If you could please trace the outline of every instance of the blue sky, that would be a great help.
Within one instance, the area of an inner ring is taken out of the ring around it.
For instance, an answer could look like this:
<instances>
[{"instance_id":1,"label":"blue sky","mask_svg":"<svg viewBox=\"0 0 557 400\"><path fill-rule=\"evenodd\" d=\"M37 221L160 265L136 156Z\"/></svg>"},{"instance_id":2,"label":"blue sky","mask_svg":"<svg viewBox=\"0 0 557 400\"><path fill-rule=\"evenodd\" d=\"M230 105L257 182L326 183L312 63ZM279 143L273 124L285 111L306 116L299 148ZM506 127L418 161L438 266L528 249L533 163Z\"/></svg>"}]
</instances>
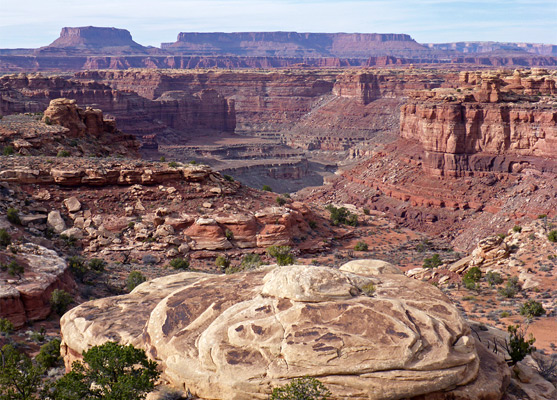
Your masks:
<instances>
[{"instance_id":1,"label":"blue sky","mask_svg":"<svg viewBox=\"0 0 557 400\"><path fill-rule=\"evenodd\" d=\"M58 37L61 28L65 26L110 26L128 29L139 44L159 46L161 42L173 42L180 31L288 31L311 32L407 33L420 43L432 42L437 43L457 41L502 41L548 43L557 44L557 0L475 0L465 1L443 0L273 0L97 0L93 1L69 0L2 0L0 16L0 48L37 47L49 44Z\"/></svg>"}]
</instances>

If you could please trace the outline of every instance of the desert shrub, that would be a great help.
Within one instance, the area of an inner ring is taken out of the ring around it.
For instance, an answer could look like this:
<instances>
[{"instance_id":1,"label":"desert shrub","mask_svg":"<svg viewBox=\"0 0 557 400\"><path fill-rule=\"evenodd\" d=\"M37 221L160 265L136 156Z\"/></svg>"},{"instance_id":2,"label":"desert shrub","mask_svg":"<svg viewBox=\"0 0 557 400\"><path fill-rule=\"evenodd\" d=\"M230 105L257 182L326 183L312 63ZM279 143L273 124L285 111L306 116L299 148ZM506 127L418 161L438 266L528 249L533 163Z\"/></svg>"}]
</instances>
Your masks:
<instances>
[{"instance_id":1,"label":"desert shrub","mask_svg":"<svg viewBox=\"0 0 557 400\"><path fill-rule=\"evenodd\" d=\"M11 244L11 236L4 228L0 229L0 246L6 247Z\"/></svg>"},{"instance_id":2,"label":"desert shrub","mask_svg":"<svg viewBox=\"0 0 557 400\"><path fill-rule=\"evenodd\" d=\"M227 257L223 255L219 255L216 259L215 261L215 265L225 270L229 267L230 267L230 261Z\"/></svg>"},{"instance_id":3,"label":"desert shrub","mask_svg":"<svg viewBox=\"0 0 557 400\"><path fill-rule=\"evenodd\" d=\"M9 320L4 318L0 318L0 334L4 334L8 335L10 334L14 331L14 327L13 323Z\"/></svg>"},{"instance_id":4,"label":"desert shrub","mask_svg":"<svg viewBox=\"0 0 557 400\"><path fill-rule=\"evenodd\" d=\"M40 398L38 395L41 388L41 368L34 364L31 359L24 354L19 352L15 347L10 344L6 344L0 350L0 360L1 364L0 373L0 399L5 400L32 400Z\"/></svg>"},{"instance_id":5,"label":"desert shrub","mask_svg":"<svg viewBox=\"0 0 557 400\"><path fill-rule=\"evenodd\" d=\"M73 256L68 259L68 265L73 274L75 278L81 281L83 281L84 278L88 270L88 269L83 259L77 256Z\"/></svg>"},{"instance_id":6,"label":"desert shrub","mask_svg":"<svg viewBox=\"0 0 557 400\"><path fill-rule=\"evenodd\" d=\"M118 400L129 399L140 400L145 398L147 394L153 390L154 385L160 374L157 370L157 364L147 358L144 350L135 348L131 345L125 346L112 342L107 342L102 345L93 347L89 350L83 353L83 362L77 361L72 364L72 370L56 382L53 389L53 399L74 400L82 399L93 400Z\"/></svg>"},{"instance_id":7,"label":"desert shrub","mask_svg":"<svg viewBox=\"0 0 557 400\"><path fill-rule=\"evenodd\" d=\"M225 234L225 238L226 236L227 240L232 240L234 239L234 235L233 231L229 230L231 229L226 229Z\"/></svg>"},{"instance_id":8,"label":"desert shrub","mask_svg":"<svg viewBox=\"0 0 557 400\"><path fill-rule=\"evenodd\" d=\"M525 316L529 318L541 316L545 314L547 311L543 308L542 304L534 300L528 300L523 304L521 305L519 310L521 315Z\"/></svg>"},{"instance_id":9,"label":"desert shrub","mask_svg":"<svg viewBox=\"0 0 557 400\"><path fill-rule=\"evenodd\" d=\"M186 270L189 268L190 264L188 260L183 258L175 258L169 262L169 266L177 270Z\"/></svg>"},{"instance_id":10,"label":"desert shrub","mask_svg":"<svg viewBox=\"0 0 557 400\"><path fill-rule=\"evenodd\" d=\"M272 192L273 191L271 187L268 185L263 185L262 188L263 192L264 191Z\"/></svg>"},{"instance_id":11,"label":"desert shrub","mask_svg":"<svg viewBox=\"0 0 557 400\"><path fill-rule=\"evenodd\" d=\"M98 258L94 258L90 260L89 259L88 268L92 270L98 272L102 272L104 271L107 264L104 260Z\"/></svg>"},{"instance_id":12,"label":"desert shrub","mask_svg":"<svg viewBox=\"0 0 557 400\"><path fill-rule=\"evenodd\" d=\"M73 301L72 296L68 292L59 289L55 289L51 294L50 302L52 310L61 316L65 313L69 306Z\"/></svg>"},{"instance_id":13,"label":"desert shrub","mask_svg":"<svg viewBox=\"0 0 557 400\"><path fill-rule=\"evenodd\" d=\"M172 168L176 168L178 167L178 163L174 161L172 161L168 163L168 167Z\"/></svg>"},{"instance_id":14,"label":"desert shrub","mask_svg":"<svg viewBox=\"0 0 557 400\"><path fill-rule=\"evenodd\" d=\"M126 287L129 292L130 292L136 287L142 283L146 281L146 279L144 275L139 271L131 271L126 280Z\"/></svg>"},{"instance_id":15,"label":"desert shrub","mask_svg":"<svg viewBox=\"0 0 557 400\"><path fill-rule=\"evenodd\" d=\"M196 160L192 160L188 162L190 163L189 164L193 165L197 165L198 164Z\"/></svg>"},{"instance_id":16,"label":"desert shrub","mask_svg":"<svg viewBox=\"0 0 557 400\"><path fill-rule=\"evenodd\" d=\"M309 223L308 224L311 229L315 229L317 227L317 223L315 221L311 220L307 222Z\"/></svg>"},{"instance_id":17,"label":"desert shrub","mask_svg":"<svg viewBox=\"0 0 557 400\"><path fill-rule=\"evenodd\" d=\"M278 388L274 388L269 399L272 400L326 400L332 397L331 393L318 379L311 377L294 378L290 383Z\"/></svg>"},{"instance_id":18,"label":"desert shrub","mask_svg":"<svg viewBox=\"0 0 557 400\"><path fill-rule=\"evenodd\" d=\"M481 270L477 267L472 267L465 273L464 278L464 279L471 280L471 281L476 282L480 281L482 274Z\"/></svg>"},{"instance_id":19,"label":"desert shrub","mask_svg":"<svg viewBox=\"0 0 557 400\"><path fill-rule=\"evenodd\" d=\"M50 118L49 117L45 117L44 120L45 124L48 125L52 125L52 122Z\"/></svg>"},{"instance_id":20,"label":"desert shrub","mask_svg":"<svg viewBox=\"0 0 557 400\"><path fill-rule=\"evenodd\" d=\"M22 223L21 222L18 211L16 209L12 208L8 208L7 213L7 220L13 224L19 225Z\"/></svg>"},{"instance_id":21,"label":"desert shrub","mask_svg":"<svg viewBox=\"0 0 557 400\"><path fill-rule=\"evenodd\" d=\"M32 331L30 334L30 339L35 342L37 343L42 342L44 342L45 338L45 330L43 326L40 331Z\"/></svg>"},{"instance_id":22,"label":"desert shrub","mask_svg":"<svg viewBox=\"0 0 557 400\"><path fill-rule=\"evenodd\" d=\"M65 150L59 150L56 157L62 158L66 157L70 157L71 153L69 151Z\"/></svg>"},{"instance_id":23,"label":"desert shrub","mask_svg":"<svg viewBox=\"0 0 557 400\"><path fill-rule=\"evenodd\" d=\"M500 317L503 318L505 318L510 316L510 313L507 311L503 311L500 313Z\"/></svg>"},{"instance_id":24,"label":"desert shrub","mask_svg":"<svg viewBox=\"0 0 557 400\"><path fill-rule=\"evenodd\" d=\"M263 263L260 256L257 254L253 253L244 255L239 266L228 266L225 270L225 274L231 274L248 270L254 269L262 265Z\"/></svg>"},{"instance_id":25,"label":"desert shrub","mask_svg":"<svg viewBox=\"0 0 557 400\"><path fill-rule=\"evenodd\" d=\"M540 214L536 217L539 219L547 219L547 214Z\"/></svg>"},{"instance_id":26,"label":"desert shrub","mask_svg":"<svg viewBox=\"0 0 557 400\"><path fill-rule=\"evenodd\" d=\"M435 268L441 265L442 265L443 261L438 253L434 253L430 258L425 258L423 264L423 268L432 269L430 268Z\"/></svg>"},{"instance_id":27,"label":"desert shrub","mask_svg":"<svg viewBox=\"0 0 557 400\"><path fill-rule=\"evenodd\" d=\"M372 296L375 292L376 288L373 282L369 282L361 287L362 292L366 295L368 296Z\"/></svg>"},{"instance_id":28,"label":"desert shrub","mask_svg":"<svg viewBox=\"0 0 557 400\"><path fill-rule=\"evenodd\" d=\"M282 206L286 204L287 200L281 196L277 196L276 201L276 202L278 206Z\"/></svg>"},{"instance_id":29,"label":"desert shrub","mask_svg":"<svg viewBox=\"0 0 557 400\"><path fill-rule=\"evenodd\" d=\"M75 246L77 239L74 237L70 235L70 236L63 234L62 234L58 237L62 240L66 246L71 247Z\"/></svg>"},{"instance_id":30,"label":"desert shrub","mask_svg":"<svg viewBox=\"0 0 557 400\"><path fill-rule=\"evenodd\" d=\"M166 160L165 156L161 156L160 158L160 162L165 162Z\"/></svg>"},{"instance_id":31,"label":"desert shrub","mask_svg":"<svg viewBox=\"0 0 557 400\"><path fill-rule=\"evenodd\" d=\"M271 257L275 258L276 262L279 266L283 266L292 264L295 262L295 258L291 251L291 246L270 246L267 250L267 252Z\"/></svg>"},{"instance_id":32,"label":"desert shrub","mask_svg":"<svg viewBox=\"0 0 557 400\"><path fill-rule=\"evenodd\" d=\"M18 261L13 260L5 266L8 273L12 276L17 276L19 279L24 273L24 266L16 262Z\"/></svg>"},{"instance_id":33,"label":"desert shrub","mask_svg":"<svg viewBox=\"0 0 557 400\"><path fill-rule=\"evenodd\" d=\"M531 355L535 363L535 367L540 375L545 379L553 383L557 380L557 355L555 354L545 357L537 352Z\"/></svg>"},{"instance_id":34,"label":"desert shrub","mask_svg":"<svg viewBox=\"0 0 557 400\"><path fill-rule=\"evenodd\" d=\"M54 366L59 362L61 358L60 351L60 339L56 338L41 346L39 354L35 358L38 363L45 369L50 368Z\"/></svg>"},{"instance_id":35,"label":"desert shrub","mask_svg":"<svg viewBox=\"0 0 557 400\"><path fill-rule=\"evenodd\" d=\"M550 242L557 242L557 230L553 230L549 232L547 237Z\"/></svg>"},{"instance_id":36,"label":"desert shrub","mask_svg":"<svg viewBox=\"0 0 557 400\"><path fill-rule=\"evenodd\" d=\"M513 231L516 232L520 233L522 231L522 227L517 225L516 225L513 227Z\"/></svg>"},{"instance_id":37,"label":"desert shrub","mask_svg":"<svg viewBox=\"0 0 557 400\"><path fill-rule=\"evenodd\" d=\"M525 340L525 330L519 325L509 325L508 328L509 337L509 341L505 343L506 349L511 359L509 363L513 365L522 360L529 354L537 349L533 346L535 339L531 333L529 338Z\"/></svg>"},{"instance_id":38,"label":"desert shrub","mask_svg":"<svg viewBox=\"0 0 557 400\"><path fill-rule=\"evenodd\" d=\"M370 210L367 208L363 208L363 211L364 215L370 215Z\"/></svg>"},{"instance_id":39,"label":"desert shrub","mask_svg":"<svg viewBox=\"0 0 557 400\"><path fill-rule=\"evenodd\" d=\"M520 290L521 289L519 284L518 283L518 278L514 276L510 277L504 287L499 288L498 293L502 296L508 298L513 298Z\"/></svg>"},{"instance_id":40,"label":"desert shrub","mask_svg":"<svg viewBox=\"0 0 557 400\"><path fill-rule=\"evenodd\" d=\"M223 176L225 180L230 182L234 182L234 178L232 176L228 175L223 175Z\"/></svg>"},{"instance_id":41,"label":"desert shrub","mask_svg":"<svg viewBox=\"0 0 557 400\"><path fill-rule=\"evenodd\" d=\"M366 243L362 241L358 241L354 247L354 250L357 251L368 251L368 247L367 243Z\"/></svg>"},{"instance_id":42,"label":"desert shrub","mask_svg":"<svg viewBox=\"0 0 557 400\"><path fill-rule=\"evenodd\" d=\"M5 156L13 155L15 152L14 147L10 145L6 146L5 146L2 151L2 154Z\"/></svg>"},{"instance_id":43,"label":"desert shrub","mask_svg":"<svg viewBox=\"0 0 557 400\"><path fill-rule=\"evenodd\" d=\"M338 208L332 205L328 205L324 208L329 211L330 215L330 221L333 226L338 226L344 224L354 226L358 226L358 220L357 215L351 213L344 207Z\"/></svg>"},{"instance_id":44,"label":"desert shrub","mask_svg":"<svg viewBox=\"0 0 557 400\"><path fill-rule=\"evenodd\" d=\"M499 285L499 284L503 283L503 278L502 278L500 273L491 271L490 271L486 273L486 279L487 283L491 286Z\"/></svg>"}]
</instances>

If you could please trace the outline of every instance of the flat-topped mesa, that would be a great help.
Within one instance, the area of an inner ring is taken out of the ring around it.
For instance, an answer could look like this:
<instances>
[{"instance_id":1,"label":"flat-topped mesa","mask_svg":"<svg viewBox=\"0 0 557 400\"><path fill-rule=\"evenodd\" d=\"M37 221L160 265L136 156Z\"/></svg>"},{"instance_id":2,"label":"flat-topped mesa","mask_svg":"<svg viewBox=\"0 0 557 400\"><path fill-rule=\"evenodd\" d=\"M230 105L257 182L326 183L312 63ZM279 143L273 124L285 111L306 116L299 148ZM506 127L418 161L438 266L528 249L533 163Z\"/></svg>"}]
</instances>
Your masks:
<instances>
[{"instance_id":1,"label":"flat-topped mesa","mask_svg":"<svg viewBox=\"0 0 557 400\"><path fill-rule=\"evenodd\" d=\"M108 27L98 27L88 26L86 27L65 27L61 29L60 37L49 45L38 49L40 53L64 50L83 50L96 52L106 50L113 54L145 54L148 49L132 40L132 36L128 30Z\"/></svg>"},{"instance_id":2,"label":"flat-topped mesa","mask_svg":"<svg viewBox=\"0 0 557 400\"><path fill-rule=\"evenodd\" d=\"M162 43L161 47L166 50L180 54L227 55L249 56L308 57L344 57L365 58L378 55L387 55L406 56L431 53L429 49L416 42L407 34L350 33L310 33L288 32L235 32L231 33L217 32L212 33L180 32L176 43Z\"/></svg>"},{"instance_id":3,"label":"flat-topped mesa","mask_svg":"<svg viewBox=\"0 0 557 400\"><path fill-rule=\"evenodd\" d=\"M436 174L460 175L475 171L517 172L530 167L543 171L557 172L557 114L552 96L555 92L555 76L541 75L539 70L525 73L519 71L513 74L475 73L462 72L460 76L461 88L417 92L401 109L400 132L402 138L419 142L425 150L424 167L430 172ZM539 90L535 95L530 95L532 85Z\"/></svg>"}]
</instances>

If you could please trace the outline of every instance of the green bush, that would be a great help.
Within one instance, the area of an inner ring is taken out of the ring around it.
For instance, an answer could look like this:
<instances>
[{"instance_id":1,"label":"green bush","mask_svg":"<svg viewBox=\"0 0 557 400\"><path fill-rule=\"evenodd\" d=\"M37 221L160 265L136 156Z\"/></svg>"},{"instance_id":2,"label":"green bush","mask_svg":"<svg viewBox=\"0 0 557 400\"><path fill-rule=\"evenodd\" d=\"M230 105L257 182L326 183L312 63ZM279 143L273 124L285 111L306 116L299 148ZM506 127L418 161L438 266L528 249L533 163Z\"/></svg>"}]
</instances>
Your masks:
<instances>
[{"instance_id":1,"label":"green bush","mask_svg":"<svg viewBox=\"0 0 557 400\"><path fill-rule=\"evenodd\" d=\"M69 157L70 157L71 153L69 151L65 150L59 150L56 157L60 158Z\"/></svg>"},{"instance_id":2,"label":"green bush","mask_svg":"<svg viewBox=\"0 0 557 400\"><path fill-rule=\"evenodd\" d=\"M499 288L498 293L502 296L508 298L513 298L520 290L521 289L519 284L518 283L518 278L516 277L510 277L504 287Z\"/></svg>"},{"instance_id":3,"label":"green bush","mask_svg":"<svg viewBox=\"0 0 557 400\"><path fill-rule=\"evenodd\" d=\"M35 358L39 365L46 369L50 368L54 366L61 360L60 349L60 339L56 338L41 346L39 354Z\"/></svg>"},{"instance_id":4,"label":"green bush","mask_svg":"<svg viewBox=\"0 0 557 400\"><path fill-rule=\"evenodd\" d=\"M317 223L315 221L311 220L308 223L309 227L313 230L316 229L317 225Z\"/></svg>"},{"instance_id":5,"label":"green bush","mask_svg":"<svg viewBox=\"0 0 557 400\"><path fill-rule=\"evenodd\" d=\"M0 350L0 361L1 365L0 370L0 399L5 400L32 400L42 398L39 394L41 387L41 379L42 369L32 362L32 360L24 354L20 353L15 347L10 344L6 344Z\"/></svg>"},{"instance_id":6,"label":"green bush","mask_svg":"<svg viewBox=\"0 0 557 400\"><path fill-rule=\"evenodd\" d=\"M275 258L276 262L279 266L291 265L295 262L295 258L291 251L291 247L287 246L271 246L267 249L267 253L272 257Z\"/></svg>"},{"instance_id":7,"label":"green bush","mask_svg":"<svg viewBox=\"0 0 557 400\"><path fill-rule=\"evenodd\" d=\"M4 228L0 229L0 246L6 247L11 244L11 236Z\"/></svg>"},{"instance_id":8,"label":"green bush","mask_svg":"<svg viewBox=\"0 0 557 400\"><path fill-rule=\"evenodd\" d=\"M516 225L513 227L513 231L516 232L520 233L522 231L522 227L517 225Z\"/></svg>"},{"instance_id":9,"label":"green bush","mask_svg":"<svg viewBox=\"0 0 557 400\"><path fill-rule=\"evenodd\" d=\"M357 215L351 213L344 207L338 208L332 205L328 205L324 208L329 211L330 215L330 221L333 226L338 226L344 224L354 226L358 226L358 219Z\"/></svg>"},{"instance_id":10,"label":"green bush","mask_svg":"<svg viewBox=\"0 0 557 400\"><path fill-rule=\"evenodd\" d=\"M366 243L362 241L358 241L354 247L354 250L357 251L368 251L368 247L367 243Z\"/></svg>"},{"instance_id":11,"label":"green bush","mask_svg":"<svg viewBox=\"0 0 557 400\"><path fill-rule=\"evenodd\" d=\"M19 279L24 273L24 266L16 262L18 261L13 260L5 266L8 273L12 276L17 276Z\"/></svg>"},{"instance_id":12,"label":"green bush","mask_svg":"<svg viewBox=\"0 0 557 400\"><path fill-rule=\"evenodd\" d=\"M225 238L226 236L227 240L233 240L234 238L234 234L231 230L227 229L226 228L225 234Z\"/></svg>"},{"instance_id":13,"label":"green bush","mask_svg":"<svg viewBox=\"0 0 557 400\"><path fill-rule=\"evenodd\" d=\"M294 379L288 384L278 388L274 388L270 397L270 400L326 400L331 398L332 394L320 381L312 377L303 377Z\"/></svg>"},{"instance_id":14,"label":"green bush","mask_svg":"<svg viewBox=\"0 0 557 400\"><path fill-rule=\"evenodd\" d=\"M553 230L549 232L547 237L550 242L557 242L557 230Z\"/></svg>"},{"instance_id":15,"label":"green bush","mask_svg":"<svg viewBox=\"0 0 557 400\"><path fill-rule=\"evenodd\" d=\"M225 180L230 182L234 182L234 178L229 175L223 175L223 176Z\"/></svg>"},{"instance_id":16,"label":"green bush","mask_svg":"<svg viewBox=\"0 0 557 400\"><path fill-rule=\"evenodd\" d=\"M77 256L73 256L68 259L68 265L75 278L79 280L79 281L83 281L83 280L85 276L88 271L88 269L83 259Z\"/></svg>"},{"instance_id":17,"label":"green bush","mask_svg":"<svg viewBox=\"0 0 557 400\"><path fill-rule=\"evenodd\" d=\"M104 260L98 258L94 258L90 260L89 261L88 266L90 270L92 270L98 272L102 272L104 271L107 264Z\"/></svg>"},{"instance_id":18,"label":"green bush","mask_svg":"<svg viewBox=\"0 0 557 400\"><path fill-rule=\"evenodd\" d=\"M4 334L8 335L10 334L14 331L14 327L13 323L9 320L4 318L0 318L0 334Z\"/></svg>"},{"instance_id":19,"label":"green bush","mask_svg":"<svg viewBox=\"0 0 557 400\"><path fill-rule=\"evenodd\" d=\"M536 218L541 219L547 219L547 214L541 214Z\"/></svg>"},{"instance_id":20,"label":"green bush","mask_svg":"<svg viewBox=\"0 0 557 400\"><path fill-rule=\"evenodd\" d=\"M423 264L423 268L432 269L430 268L435 268L441 265L442 265L443 262L439 254L436 253L431 256L433 257L425 258Z\"/></svg>"},{"instance_id":21,"label":"green bush","mask_svg":"<svg viewBox=\"0 0 557 400\"><path fill-rule=\"evenodd\" d=\"M364 215L370 215L370 210L367 208L363 208L363 211Z\"/></svg>"},{"instance_id":22,"label":"green bush","mask_svg":"<svg viewBox=\"0 0 557 400\"><path fill-rule=\"evenodd\" d=\"M160 158L160 162L165 162L166 160L165 156L161 156Z\"/></svg>"},{"instance_id":23,"label":"green bush","mask_svg":"<svg viewBox=\"0 0 557 400\"><path fill-rule=\"evenodd\" d=\"M225 274L231 274L248 270L254 269L262 265L263 263L260 256L257 254L253 253L244 255L239 266L230 266L225 269Z\"/></svg>"},{"instance_id":24,"label":"green bush","mask_svg":"<svg viewBox=\"0 0 557 400\"><path fill-rule=\"evenodd\" d=\"M376 288L373 282L369 282L361 287L362 292L368 296L372 296L375 292Z\"/></svg>"},{"instance_id":25,"label":"green bush","mask_svg":"<svg viewBox=\"0 0 557 400\"><path fill-rule=\"evenodd\" d=\"M220 255L216 258L215 263L215 265L225 270L230 267L230 261L227 256Z\"/></svg>"},{"instance_id":26,"label":"green bush","mask_svg":"<svg viewBox=\"0 0 557 400\"><path fill-rule=\"evenodd\" d=\"M278 206L282 206L286 204L287 200L281 196L277 196L279 197L276 197L276 202Z\"/></svg>"},{"instance_id":27,"label":"green bush","mask_svg":"<svg viewBox=\"0 0 557 400\"><path fill-rule=\"evenodd\" d=\"M21 223L21 221L17 210L13 208L9 208L7 211L7 220L13 224L20 225Z\"/></svg>"},{"instance_id":28,"label":"green bush","mask_svg":"<svg viewBox=\"0 0 557 400\"><path fill-rule=\"evenodd\" d=\"M534 300L529 300L520 306L520 314L527 317L527 318L531 318L540 316L545 315L546 311L543 307L542 304Z\"/></svg>"},{"instance_id":29,"label":"green bush","mask_svg":"<svg viewBox=\"0 0 557 400\"><path fill-rule=\"evenodd\" d=\"M6 146L5 146L2 151L2 154L5 156L13 155L15 152L14 147L10 145Z\"/></svg>"},{"instance_id":30,"label":"green bush","mask_svg":"<svg viewBox=\"0 0 557 400\"><path fill-rule=\"evenodd\" d=\"M263 185L262 190L265 191L271 192L273 191L271 187L268 185Z\"/></svg>"},{"instance_id":31,"label":"green bush","mask_svg":"<svg viewBox=\"0 0 557 400\"><path fill-rule=\"evenodd\" d=\"M499 284L503 283L503 278L502 278L500 273L491 271L488 271L486 275L486 279L487 283L491 286L499 285Z\"/></svg>"},{"instance_id":32,"label":"green bush","mask_svg":"<svg viewBox=\"0 0 557 400\"><path fill-rule=\"evenodd\" d=\"M188 260L183 258L175 258L169 262L169 266L176 270L186 270L189 268L190 264Z\"/></svg>"},{"instance_id":33,"label":"green bush","mask_svg":"<svg viewBox=\"0 0 557 400\"><path fill-rule=\"evenodd\" d=\"M68 307L73 301L72 296L68 292L59 289L55 289L51 294L50 302L52 310L61 316L67 311Z\"/></svg>"},{"instance_id":34,"label":"green bush","mask_svg":"<svg viewBox=\"0 0 557 400\"><path fill-rule=\"evenodd\" d=\"M49 117L45 117L44 120L45 124L48 125L52 125L52 122L50 118Z\"/></svg>"},{"instance_id":35,"label":"green bush","mask_svg":"<svg viewBox=\"0 0 557 400\"><path fill-rule=\"evenodd\" d=\"M535 351L537 349L533 346L535 339L531 333L529 339L525 339L525 332L520 325L508 325L509 341L505 343L507 351L511 359L509 364L513 365L522 360L529 354Z\"/></svg>"},{"instance_id":36,"label":"green bush","mask_svg":"<svg viewBox=\"0 0 557 400\"><path fill-rule=\"evenodd\" d=\"M139 271L131 271L126 280L126 287L129 292L130 292L136 287L142 283L146 281L146 279L144 275Z\"/></svg>"},{"instance_id":37,"label":"green bush","mask_svg":"<svg viewBox=\"0 0 557 400\"><path fill-rule=\"evenodd\" d=\"M178 167L178 163L174 161L172 161L168 163L168 167L172 168L176 168Z\"/></svg>"},{"instance_id":38,"label":"green bush","mask_svg":"<svg viewBox=\"0 0 557 400\"><path fill-rule=\"evenodd\" d=\"M479 267L472 267L465 273L464 278L465 279L470 280L474 282L479 282L482 276L482 273Z\"/></svg>"},{"instance_id":39,"label":"green bush","mask_svg":"<svg viewBox=\"0 0 557 400\"><path fill-rule=\"evenodd\" d=\"M157 370L157 364L147 358L144 350L137 349L131 345L125 346L112 342L108 342L99 346L95 346L83 353L83 362L77 361L72 364L72 370L56 382L53 389L53 398L57 400L76 400L80 399L89 400L122 400L127 399L140 400L145 398L148 393L152 391L160 374Z\"/></svg>"}]
</instances>

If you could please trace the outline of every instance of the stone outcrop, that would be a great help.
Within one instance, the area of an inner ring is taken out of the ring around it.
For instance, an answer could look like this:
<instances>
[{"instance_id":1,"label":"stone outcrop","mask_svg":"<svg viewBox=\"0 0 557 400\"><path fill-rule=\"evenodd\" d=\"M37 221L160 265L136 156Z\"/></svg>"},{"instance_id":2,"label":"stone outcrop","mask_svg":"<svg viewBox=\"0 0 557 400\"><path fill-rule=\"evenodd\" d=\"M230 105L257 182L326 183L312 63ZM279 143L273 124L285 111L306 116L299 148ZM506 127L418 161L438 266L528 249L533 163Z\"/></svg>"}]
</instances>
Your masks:
<instances>
[{"instance_id":1,"label":"stone outcrop","mask_svg":"<svg viewBox=\"0 0 557 400\"><path fill-rule=\"evenodd\" d=\"M16 253L11 255L4 251L0 251L0 263L7 264L14 261L24 268L24 272L20 275L11 276L7 270L0 270L0 318L7 318L18 328L29 322L45 319L51 312L50 298L53 290L61 289L71 293L75 291L76 287L66 262L53 251L37 245L27 243L14 246Z\"/></svg>"},{"instance_id":2,"label":"stone outcrop","mask_svg":"<svg viewBox=\"0 0 557 400\"><path fill-rule=\"evenodd\" d=\"M61 320L63 339L62 349L67 365L89 347L110 340L133 344L145 349L162 366L165 378L174 385L186 388L199 397L219 399L265 399L273 387L300 376L317 376L333 393L334 398L371 399L400 399L434 393L434 398L445 399L454 398L450 391L455 389L461 399L484 399L499 398L506 384L504 374L497 375L492 371L502 371L502 361L482 350L456 309L440 291L431 285L409 279L383 265L378 268L361 260L357 265L335 269L312 266L265 267L253 272L216 276L187 272L144 283L128 295L92 301L71 310ZM485 362L491 362L492 378L489 387L472 389Z\"/></svg>"}]
</instances>

